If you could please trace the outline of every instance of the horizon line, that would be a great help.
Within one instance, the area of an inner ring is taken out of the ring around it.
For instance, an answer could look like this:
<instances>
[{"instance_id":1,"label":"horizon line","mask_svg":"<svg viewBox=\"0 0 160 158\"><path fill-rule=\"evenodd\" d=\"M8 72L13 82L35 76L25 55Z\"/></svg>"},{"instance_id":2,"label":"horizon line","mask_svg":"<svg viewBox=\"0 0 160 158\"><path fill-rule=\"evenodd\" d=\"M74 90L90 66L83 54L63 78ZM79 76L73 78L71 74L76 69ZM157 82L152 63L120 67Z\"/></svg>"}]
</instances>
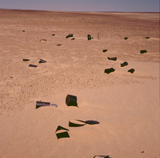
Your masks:
<instances>
[{"instance_id":1,"label":"horizon line","mask_svg":"<svg viewBox=\"0 0 160 158\"><path fill-rule=\"evenodd\" d=\"M21 11L37 11L52 12L88 12L86 13L91 12L89 13L96 12L107 12L122 13L160 13L160 12L153 11L151 12L152 11L146 12L147 11L143 12L139 11L140 12L136 11L60 11L50 10L46 10L32 9L14 9L0 8L0 10L6 10Z\"/></svg>"}]
</instances>

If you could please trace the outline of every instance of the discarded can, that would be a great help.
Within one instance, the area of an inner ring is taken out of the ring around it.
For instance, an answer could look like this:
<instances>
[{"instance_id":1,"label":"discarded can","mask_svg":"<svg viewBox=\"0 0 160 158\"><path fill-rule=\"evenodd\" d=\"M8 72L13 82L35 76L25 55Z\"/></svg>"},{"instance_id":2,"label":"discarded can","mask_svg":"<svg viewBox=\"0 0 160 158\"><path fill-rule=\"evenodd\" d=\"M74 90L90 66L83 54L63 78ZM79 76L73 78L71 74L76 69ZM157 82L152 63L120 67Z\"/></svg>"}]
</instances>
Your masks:
<instances>
[{"instance_id":1,"label":"discarded can","mask_svg":"<svg viewBox=\"0 0 160 158\"><path fill-rule=\"evenodd\" d=\"M69 132L61 132L63 133L58 133L56 134L57 138L57 139L64 138L69 138L70 137L68 133Z\"/></svg>"},{"instance_id":2,"label":"discarded can","mask_svg":"<svg viewBox=\"0 0 160 158\"><path fill-rule=\"evenodd\" d=\"M37 65L34 65L30 64L29 67L35 67L36 69Z\"/></svg>"},{"instance_id":3,"label":"discarded can","mask_svg":"<svg viewBox=\"0 0 160 158\"><path fill-rule=\"evenodd\" d=\"M77 97L72 95L70 95L68 94L66 98L66 102L67 106L77 106Z\"/></svg>"},{"instance_id":4,"label":"discarded can","mask_svg":"<svg viewBox=\"0 0 160 158\"><path fill-rule=\"evenodd\" d=\"M100 31L98 34L98 38L100 41Z\"/></svg>"},{"instance_id":5,"label":"discarded can","mask_svg":"<svg viewBox=\"0 0 160 158\"><path fill-rule=\"evenodd\" d=\"M45 39L41 39L40 42L47 42L47 40Z\"/></svg>"},{"instance_id":6,"label":"discarded can","mask_svg":"<svg viewBox=\"0 0 160 158\"><path fill-rule=\"evenodd\" d=\"M116 61L117 59L117 57L115 57L109 58L108 56L108 60L112 60Z\"/></svg>"},{"instance_id":7,"label":"discarded can","mask_svg":"<svg viewBox=\"0 0 160 158\"><path fill-rule=\"evenodd\" d=\"M68 129L61 126L58 126L55 132L56 132L56 133L57 139L70 137L67 131L70 131ZM63 132L57 133L59 131L60 131L63 130Z\"/></svg>"},{"instance_id":8,"label":"discarded can","mask_svg":"<svg viewBox=\"0 0 160 158\"><path fill-rule=\"evenodd\" d=\"M70 34L66 36L66 38L73 37L73 34Z\"/></svg>"},{"instance_id":9,"label":"discarded can","mask_svg":"<svg viewBox=\"0 0 160 158\"><path fill-rule=\"evenodd\" d=\"M48 62L42 59L40 59L39 63L45 63Z\"/></svg>"},{"instance_id":10,"label":"discarded can","mask_svg":"<svg viewBox=\"0 0 160 158\"><path fill-rule=\"evenodd\" d=\"M59 107L55 104L51 104L52 107Z\"/></svg>"},{"instance_id":11,"label":"discarded can","mask_svg":"<svg viewBox=\"0 0 160 158\"><path fill-rule=\"evenodd\" d=\"M23 61L29 61L29 59L23 59Z\"/></svg>"},{"instance_id":12,"label":"discarded can","mask_svg":"<svg viewBox=\"0 0 160 158\"><path fill-rule=\"evenodd\" d=\"M112 158L108 155L96 155L92 158Z\"/></svg>"},{"instance_id":13,"label":"discarded can","mask_svg":"<svg viewBox=\"0 0 160 158\"><path fill-rule=\"evenodd\" d=\"M129 69L128 72L133 73L134 73L135 70L132 68L133 69Z\"/></svg>"},{"instance_id":14,"label":"discarded can","mask_svg":"<svg viewBox=\"0 0 160 158\"><path fill-rule=\"evenodd\" d=\"M141 50L140 52L141 54L146 53L147 53L147 50Z\"/></svg>"},{"instance_id":15,"label":"discarded can","mask_svg":"<svg viewBox=\"0 0 160 158\"><path fill-rule=\"evenodd\" d=\"M128 62L125 62L121 64L121 67L127 66L128 64Z\"/></svg>"},{"instance_id":16,"label":"discarded can","mask_svg":"<svg viewBox=\"0 0 160 158\"><path fill-rule=\"evenodd\" d=\"M107 70L106 68L104 72L108 74L115 71L115 69L113 68L108 68Z\"/></svg>"},{"instance_id":17,"label":"discarded can","mask_svg":"<svg viewBox=\"0 0 160 158\"><path fill-rule=\"evenodd\" d=\"M50 102L45 102L37 101L36 104L36 109L43 106L50 106Z\"/></svg>"},{"instance_id":18,"label":"discarded can","mask_svg":"<svg viewBox=\"0 0 160 158\"><path fill-rule=\"evenodd\" d=\"M91 35L88 34L87 36L89 41L90 39L91 41Z\"/></svg>"},{"instance_id":19,"label":"discarded can","mask_svg":"<svg viewBox=\"0 0 160 158\"><path fill-rule=\"evenodd\" d=\"M106 52L107 50L108 49L104 49L103 52Z\"/></svg>"}]
</instances>

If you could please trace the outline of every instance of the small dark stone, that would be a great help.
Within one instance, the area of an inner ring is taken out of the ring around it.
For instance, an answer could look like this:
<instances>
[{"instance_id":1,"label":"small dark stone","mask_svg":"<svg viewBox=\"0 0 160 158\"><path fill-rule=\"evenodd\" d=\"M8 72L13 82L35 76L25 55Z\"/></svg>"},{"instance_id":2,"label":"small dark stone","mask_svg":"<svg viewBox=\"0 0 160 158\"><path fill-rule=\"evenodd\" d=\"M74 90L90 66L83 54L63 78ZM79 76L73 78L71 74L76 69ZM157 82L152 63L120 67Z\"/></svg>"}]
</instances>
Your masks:
<instances>
[{"instance_id":1,"label":"small dark stone","mask_svg":"<svg viewBox=\"0 0 160 158\"><path fill-rule=\"evenodd\" d=\"M151 37L146 37L146 39L149 39Z\"/></svg>"},{"instance_id":2,"label":"small dark stone","mask_svg":"<svg viewBox=\"0 0 160 158\"><path fill-rule=\"evenodd\" d=\"M63 44L57 44L57 46L61 46Z\"/></svg>"},{"instance_id":3,"label":"small dark stone","mask_svg":"<svg viewBox=\"0 0 160 158\"><path fill-rule=\"evenodd\" d=\"M129 37L124 37L124 40L127 40L128 38Z\"/></svg>"},{"instance_id":4,"label":"small dark stone","mask_svg":"<svg viewBox=\"0 0 160 158\"><path fill-rule=\"evenodd\" d=\"M52 36L55 36L55 34L52 34Z\"/></svg>"},{"instance_id":5,"label":"small dark stone","mask_svg":"<svg viewBox=\"0 0 160 158\"><path fill-rule=\"evenodd\" d=\"M70 39L73 40L75 40L75 38Z\"/></svg>"}]
</instances>

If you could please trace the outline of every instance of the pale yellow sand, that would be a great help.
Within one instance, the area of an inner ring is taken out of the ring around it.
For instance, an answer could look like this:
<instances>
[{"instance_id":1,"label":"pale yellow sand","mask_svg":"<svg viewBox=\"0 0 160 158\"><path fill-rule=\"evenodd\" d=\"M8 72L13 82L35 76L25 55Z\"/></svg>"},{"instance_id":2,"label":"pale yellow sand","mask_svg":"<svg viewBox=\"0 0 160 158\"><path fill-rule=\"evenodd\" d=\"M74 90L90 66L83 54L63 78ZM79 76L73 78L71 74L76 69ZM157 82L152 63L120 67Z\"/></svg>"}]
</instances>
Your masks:
<instances>
[{"instance_id":1,"label":"pale yellow sand","mask_svg":"<svg viewBox=\"0 0 160 158\"><path fill-rule=\"evenodd\" d=\"M113 158L160 158L159 98L159 13L152 13L85 13L24 11L0 10L0 158L92 158L96 155L109 155ZM74 119L87 120L95 120L100 122L100 124L94 125L86 125L82 127L68 127L69 121ZM57 139L55 131L59 125L69 129L70 138L65 138ZM67 94L76 95L78 100L78 107L66 107L65 100ZM35 110L36 102L42 100L59 106L57 107L43 107ZM117 70L110 74L105 74L104 70L111 67ZM73 33L75 40L65 38L69 33ZM122 68L119 64L128 61L128 66ZM117 61L111 61L106 58L117 56ZM94 39L90 41L87 40L87 34L91 34ZM31 64L39 65L36 69L27 66ZM47 63L39 64L39 59L45 59ZM131 67L136 71L132 74L127 72ZM139 54L142 49L148 50L146 54ZM99 32L101 33L101 40L96 39ZM40 42L41 39L46 39L46 42ZM27 62L22 61L24 59L31 59ZM103 49L109 50L103 54ZM151 39L146 39L147 35ZM128 36L128 40L123 39ZM57 44L63 44L58 47Z\"/></svg>"}]
</instances>

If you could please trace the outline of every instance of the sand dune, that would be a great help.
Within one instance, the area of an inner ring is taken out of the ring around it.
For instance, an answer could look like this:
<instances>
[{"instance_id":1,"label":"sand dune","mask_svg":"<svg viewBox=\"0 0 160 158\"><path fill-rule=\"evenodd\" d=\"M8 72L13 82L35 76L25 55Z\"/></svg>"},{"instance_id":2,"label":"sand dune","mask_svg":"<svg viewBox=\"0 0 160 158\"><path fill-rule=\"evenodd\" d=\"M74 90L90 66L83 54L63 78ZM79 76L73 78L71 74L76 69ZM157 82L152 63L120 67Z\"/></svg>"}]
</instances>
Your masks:
<instances>
[{"instance_id":1,"label":"sand dune","mask_svg":"<svg viewBox=\"0 0 160 158\"><path fill-rule=\"evenodd\" d=\"M159 98L159 13L100 13L56 12L12 10L0 10L0 100L0 158L65 158L92 158L96 155L108 155L113 158L156 158L160 157ZM99 122L99 124L89 125L88 124L81 127L69 127L69 120L94 120ZM59 125L68 129L69 138L65 138L57 139L56 130ZM77 96L78 107L70 106L66 106L65 99L68 94ZM36 109L36 101L42 101L57 105L58 107L47 106ZM103 72L108 68L113 68L116 70L109 74ZM108 60L108 57L117 57L117 61ZM75 40L65 37L72 33ZM90 40L86 40L89 33L94 38ZM121 67L120 64L124 62L128 62L127 66ZM127 71L132 68L136 71L132 74ZM147 50L147 53L141 54L139 50ZM45 63L39 63L40 58L48 62ZM37 65L37 68L29 67L29 64ZM100 31L101 36L100 40L97 38ZM23 59L29 59L29 61L23 61ZM108 51L103 52L104 48ZM128 36L127 40L123 39Z\"/></svg>"}]
</instances>

